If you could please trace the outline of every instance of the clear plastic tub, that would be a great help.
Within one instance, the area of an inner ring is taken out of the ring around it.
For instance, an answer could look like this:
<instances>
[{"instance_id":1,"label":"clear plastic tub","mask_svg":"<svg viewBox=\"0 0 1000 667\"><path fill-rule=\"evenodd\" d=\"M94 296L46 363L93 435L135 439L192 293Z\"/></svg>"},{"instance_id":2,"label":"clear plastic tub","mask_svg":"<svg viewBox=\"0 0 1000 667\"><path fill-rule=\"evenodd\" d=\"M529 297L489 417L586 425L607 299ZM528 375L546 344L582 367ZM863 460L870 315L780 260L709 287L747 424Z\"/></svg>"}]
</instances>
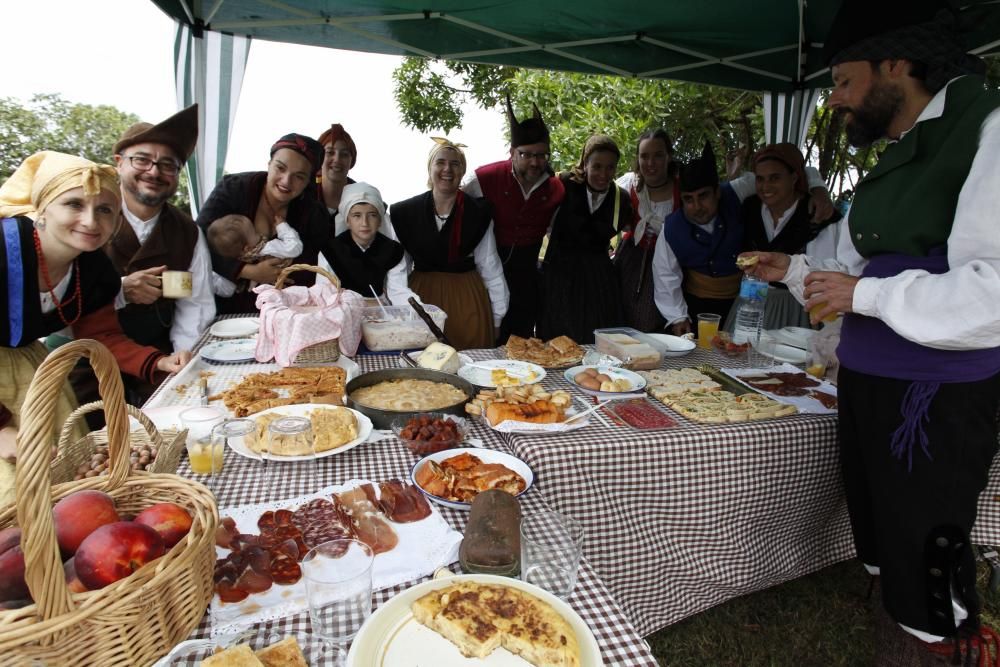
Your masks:
<instances>
[{"instance_id":1,"label":"clear plastic tub","mask_svg":"<svg viewBox=\"0 0 1000 667\"><path fill-rule=\"evenodd\" d=\"M372 351L381 351L423 348L434 342L436 338L427 325L410 306L389 306L381 307L375 306L365 308L362 326L362 339L367 348ZM432 305L423 306L437 326L443 330L448 315L441 309Z\"/></svg>"},{"instance_id":2,"label":"clear plastic tub","mask_svg":"<svg viewBox=\"0 0 1000 667\"><path fill-rule=\"evenodd\" d=\"M595 329L595 342L597 351L614 356L620 359L627 368L642 370L658 368L662 364L665 348L664 344L645 334L633 328L627 327Z\"/></svg>"}]
</instances>

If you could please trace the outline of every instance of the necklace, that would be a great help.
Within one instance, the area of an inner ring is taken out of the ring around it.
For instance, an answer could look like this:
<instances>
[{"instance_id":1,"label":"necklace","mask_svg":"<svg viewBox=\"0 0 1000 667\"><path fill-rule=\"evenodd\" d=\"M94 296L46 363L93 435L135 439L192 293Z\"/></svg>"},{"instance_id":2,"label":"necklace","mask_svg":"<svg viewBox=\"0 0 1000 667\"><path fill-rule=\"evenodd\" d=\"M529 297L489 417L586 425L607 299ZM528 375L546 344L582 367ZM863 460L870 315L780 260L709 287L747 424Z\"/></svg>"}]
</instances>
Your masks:
<instances>
[{"instance_id":1,"label":"necklace","mask_svg":"<svg viewBox=\"0 0 1000 667\"><path fill-rule=\"evenodd\" d=\"M61 304L55 293L41 246L40 239L37 230L33 230L34 243L39 264L45 284L54 303L60 320L67 326L72 326L78 321L82 313L81 290L80 273L77 258L73 262L73 269L75 276L75 286L73 295ZM70 322L66 319L62 307L72 302L75 298L77 302L77 314Z\"/></svg>"}]
</instances>

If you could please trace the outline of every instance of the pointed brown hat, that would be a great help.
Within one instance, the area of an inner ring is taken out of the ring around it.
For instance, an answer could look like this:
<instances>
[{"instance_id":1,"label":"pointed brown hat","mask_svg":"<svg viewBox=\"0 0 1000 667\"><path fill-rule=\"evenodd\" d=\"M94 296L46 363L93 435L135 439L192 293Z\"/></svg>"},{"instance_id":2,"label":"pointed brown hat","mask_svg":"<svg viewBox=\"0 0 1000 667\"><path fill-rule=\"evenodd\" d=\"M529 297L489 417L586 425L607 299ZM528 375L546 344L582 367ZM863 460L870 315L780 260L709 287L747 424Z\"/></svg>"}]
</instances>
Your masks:
<instances>
[{"instance_id":1,"label":"pointed brown hat","mask_svg":"<svg viewBox=\"0 0 1000 667\"><path fill-rule=\"evenodd\" d=\"M119 154L128 147L142 143L160 143L171 147L181 162L186 162L194 150L197 143L199 130L198 125L198 104L193 104L159 123L155 125L147 122L135 123L124 132L119 140L113 147L113 154Z\"/></svg>"},{"instance_id":2,"label":"pointed brown hat","mask_svg":"<svg viewBox=\"0 0 1000 667\"><path fill-rule=\"evenodd\" d=\"M511 138L511 149L519 146L538 143L548 143L550 137L548 129L543 120L537 105L533 104L533 115L519 123L513 111L509 93L506 97L506 106Z\"/></svg>"}]
</instances>

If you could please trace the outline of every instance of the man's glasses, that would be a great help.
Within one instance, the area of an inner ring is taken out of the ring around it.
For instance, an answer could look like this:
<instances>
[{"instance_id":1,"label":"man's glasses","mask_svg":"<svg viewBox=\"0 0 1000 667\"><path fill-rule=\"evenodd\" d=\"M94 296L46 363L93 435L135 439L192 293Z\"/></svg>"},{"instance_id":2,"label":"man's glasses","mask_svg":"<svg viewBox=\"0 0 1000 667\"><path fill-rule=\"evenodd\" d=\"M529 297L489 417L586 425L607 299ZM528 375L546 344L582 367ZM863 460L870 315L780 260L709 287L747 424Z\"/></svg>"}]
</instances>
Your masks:
<instances>
[{"instance_id":1,"label":"man's glasses","mask_svg":"<svg viewBox=\"0 0 1000 667\"><path fill-rule=\"evenodd\" d=\"M537 152L517 151L519 157L523 160L529 160L533 159L548 160L549 156L549 152Z\"/></svg>"},{"instance_id":2,"label":"man's glasses","mask_svg":"<svg viewBox=\"0 0 1000 667\"><path fill-rule=\"evenodd\" d=\"M173 176L178 174L181 165L172 160L166 160L155 161L148 157L139 155L133 156L126 156L129 160L132 167L139 171L150 171L154 165L158 168L159 172L164 175Z\"/></svg>"}]
</instances>

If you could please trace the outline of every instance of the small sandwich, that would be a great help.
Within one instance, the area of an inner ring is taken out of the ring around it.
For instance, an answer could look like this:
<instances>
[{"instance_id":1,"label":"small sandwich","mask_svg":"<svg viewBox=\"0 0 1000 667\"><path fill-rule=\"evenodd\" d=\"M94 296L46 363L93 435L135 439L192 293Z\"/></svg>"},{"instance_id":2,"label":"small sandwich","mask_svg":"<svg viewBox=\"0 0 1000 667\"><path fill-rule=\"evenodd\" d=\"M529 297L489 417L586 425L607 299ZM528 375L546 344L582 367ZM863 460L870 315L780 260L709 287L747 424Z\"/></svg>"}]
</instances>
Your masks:
<instances>
[{"instance_id":1,"label":"small sandwich","mask_svg":"<svg viewBox=\"0 0 1000 667\"><path fill-rule=\"evenodd\" d=\"M759 255L744 255L736 258L736 264L737 268L742 269L748 268L757 264L759 260Z\"/></svg>"}]
</instances>

